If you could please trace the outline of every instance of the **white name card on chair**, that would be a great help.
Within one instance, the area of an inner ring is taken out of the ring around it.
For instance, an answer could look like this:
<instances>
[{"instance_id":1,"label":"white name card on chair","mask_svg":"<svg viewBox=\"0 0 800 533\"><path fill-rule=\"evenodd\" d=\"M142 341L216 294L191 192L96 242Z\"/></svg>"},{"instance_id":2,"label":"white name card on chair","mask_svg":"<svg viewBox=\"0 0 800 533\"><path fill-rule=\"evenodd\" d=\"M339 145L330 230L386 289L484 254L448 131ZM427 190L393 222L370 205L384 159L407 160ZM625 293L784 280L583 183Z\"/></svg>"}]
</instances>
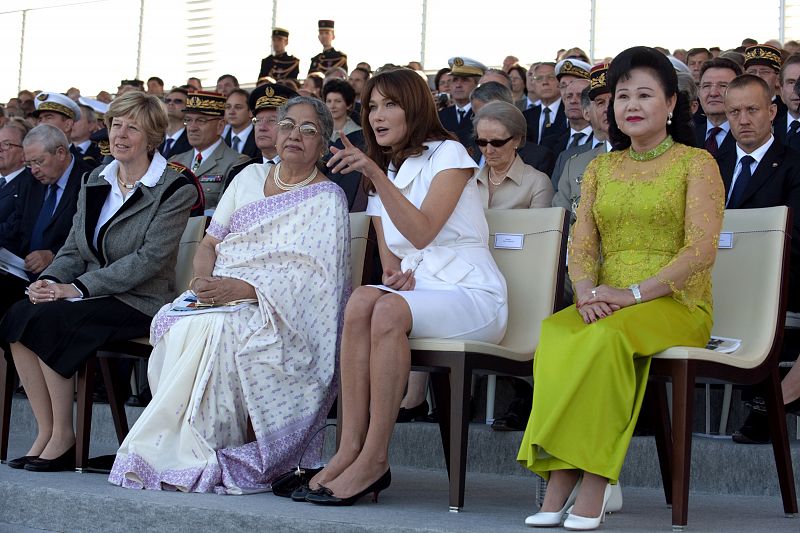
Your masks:
<instances>
[{"instance_id":1,"label":"white name card on chair","mask_svg":"<svg viewBox=\"0 0 800 533\"><path fill-rule=\"evenodd\" d=\"M720 234L718 248L721 249L729 249L733 248L733 232L721 232Z\"/></svg>"},{"instance_id":2,"label":"white name card on chair","mask_svg":"<svg viewBox=\"0 0 800 533\"><path fill-rule=\"evenodd\" d=\"M495 236L494 249L523 249L524 235L520 234L496 233Z\"/></svg>"}]
</instances>

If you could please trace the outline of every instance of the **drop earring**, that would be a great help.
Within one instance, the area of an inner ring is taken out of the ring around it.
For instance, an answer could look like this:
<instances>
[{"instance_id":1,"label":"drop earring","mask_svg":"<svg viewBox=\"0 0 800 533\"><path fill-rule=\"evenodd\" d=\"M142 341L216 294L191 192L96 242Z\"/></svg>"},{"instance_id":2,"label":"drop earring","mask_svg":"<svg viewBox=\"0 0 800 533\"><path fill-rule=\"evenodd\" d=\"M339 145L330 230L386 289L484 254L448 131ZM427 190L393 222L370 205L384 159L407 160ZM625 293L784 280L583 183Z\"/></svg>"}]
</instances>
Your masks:
<instances>
[{"instance_id":1,"label":"drop earring","mask_svg":"<svg viewBox=\"0 0 800 533\"><path fill-rule=\"evenodd\" d=\"M669 126L672 124L672 120L673 114L672 112L669 112L668 115L666 123L668 127Z\"/></svg>"}]
</instances>

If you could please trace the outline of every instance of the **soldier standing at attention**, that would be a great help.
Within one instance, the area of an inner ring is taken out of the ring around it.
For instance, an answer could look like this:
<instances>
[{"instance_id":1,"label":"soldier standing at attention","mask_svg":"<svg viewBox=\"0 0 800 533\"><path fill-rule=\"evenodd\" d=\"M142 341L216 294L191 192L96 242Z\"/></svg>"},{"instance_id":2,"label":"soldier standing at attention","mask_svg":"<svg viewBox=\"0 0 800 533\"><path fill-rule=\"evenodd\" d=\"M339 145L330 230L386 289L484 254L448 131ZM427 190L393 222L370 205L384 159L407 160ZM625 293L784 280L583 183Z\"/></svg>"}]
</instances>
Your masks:
<instances>
[{"instance_id":1,"label":"soldier standing at attention","mask_svg":"<svg viewBox=\"0 0 800 533\"><path fill-rule=\"evenodd\" d=\"M289 34L287 29L276 27L272 31L272 47L273 53L262 60L258 79L265 77L271 77L276 80L289 79L297 79L299 74L299 59L287 53L286 48L288 44Z\"/></svg>"},{"instance_id":2,"label":"soldier standing at attention","mask_svg":"<svg viewBox=\"0 0 800 533\"><path fill-rule=\"evenodd\" d=\"M308 73L319 72L326 74L329 69L340 67L347 71L347 55L338 51L333 48L332 43L335 37L333 20L318 20L318 27L319 33L318 38L323 47L323 51L312 58L310 67Z\"/></svg>"}]
</instances>

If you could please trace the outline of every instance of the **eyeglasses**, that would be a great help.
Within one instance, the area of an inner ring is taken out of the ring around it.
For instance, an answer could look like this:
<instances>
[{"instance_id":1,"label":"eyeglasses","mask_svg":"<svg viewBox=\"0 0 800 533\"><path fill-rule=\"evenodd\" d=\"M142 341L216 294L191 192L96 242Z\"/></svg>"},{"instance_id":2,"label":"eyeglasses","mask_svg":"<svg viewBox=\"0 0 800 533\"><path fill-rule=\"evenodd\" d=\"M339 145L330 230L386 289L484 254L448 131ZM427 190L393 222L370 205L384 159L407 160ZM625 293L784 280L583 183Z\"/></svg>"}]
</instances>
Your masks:
<instances>
[{"instance_id":1,"label":"eyeglasses","mask_svg":"<svg viewBox=\"0 0 800 533\"><path fill-rule=\"evenodd\" d=\"M273 117L274 118L255 118L255 117L251 119L253 124L257 125L264 124L271 126L273 126L277 123L277 119Z\"/></svg>"},{"instance_id":2,"label":"eyeglasses","mask_svg":"<svg viewBox=\"0 0 800 533\"><path fill-rule=\"evenodd\" d=\"M22 148L22 145L13 143L9 141L3 141L1 142L0 143L0 147L3 151L7 151L8 150L12 147Z\"/></svg>"},{"instance_id":3,"label":"eyeglasses","mask_svg":"<svg viewBox=\"0 0 800 533\"><path fill-rule=\"evenodd\" d=\"M531 76L533 80L538 82L545 81L554 81L557 79L556 75L552 74L548 74L550 75L539 75Z\"/></svg>"},{"instance_id":4,"label":"eyeglasses","mask_svg":"<svg viewBox=\"0 0 800 533\"><path fill-rule=\"evenodd\" d=\"M186 100L179 98L165 98L164 100L165 104L173 104L171 103L178 104L185 104Z\"/></svg>"},{"instance_id":5,"label":"eyeglasses","mask_svg":"<svg viewBox=\"0 0 800 533\"><path fill-rule=\"evenodd\" d=\"M40 168L45 164L46 160L47 159L41 159L37 160L25 161L24 164L27 168L31 168L35 167Z\"/></svg>"},{"instance_id":6,"label":"eyeglasses","mask_svg":"<svg viewBox=\"0 0 800 533\"><path fill-rule=\"evenodd\" d=\"M729 82L704 82L698 87L702 91L709 91L713 88L717 88L719 91L724 92L727 88L729 86Z\"/></svg>"},{"instance_id":7,"label":"eyeglasses","mask_svg":"<svg viewBox=\"0 0 800 533\"><path fill-rule=\"evenodd\" d=\"M291 120L285 119L277 122L278 130L284 133L288 133L297 128L302 136L307 137L314 137L318 132L317 128L313 124L305 123L297 125Z\"/></svg>"},{"instance_id":8,"label":"eyeglasses","mask_svg":"<svg viewBox=\"0 0 800 533\"><path fill-rule=\"evenodd\" d=\"M496 148L499 148L505 145L515 137L513 136L503 139L496 139L490 140L478 138L474 142L480 147L486 147L488 144Z\"/></svg>"},{"instance_id":9,"label":"eyeglasses","mask_svg":"<svg viewBox=\"0 0 800 533\"><path fill-rule=\"evenodd\" d=\"M222 118L220 117L216 117L212 118L194 118L192 119L188 118L184 120L183 124L186 126L190 126L196 124L200 126L204 126L208 123L212 121L219 120Z\"/></svg>"}]
</instances>

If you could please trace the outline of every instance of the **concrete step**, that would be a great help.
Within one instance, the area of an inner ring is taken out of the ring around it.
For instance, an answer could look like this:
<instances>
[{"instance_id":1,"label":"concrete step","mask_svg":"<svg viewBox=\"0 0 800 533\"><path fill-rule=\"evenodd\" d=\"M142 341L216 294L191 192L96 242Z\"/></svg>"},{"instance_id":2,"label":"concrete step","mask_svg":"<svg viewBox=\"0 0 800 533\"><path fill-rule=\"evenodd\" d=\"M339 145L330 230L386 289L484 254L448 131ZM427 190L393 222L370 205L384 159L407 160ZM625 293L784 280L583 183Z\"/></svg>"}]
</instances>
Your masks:
<instances>
[{"instance_id":1,"label":"concrete step","mask_svg":"<svg viewBox=\"0 0 800 533\"><path fill-rule=\"evenodd\" d=\"M701 493L776 496L780 494L771 445L753 446L735 444L727 437L709 437L697 435L693 440L690 488ZM470 425L469 434L467 468L470 473L495 475L532 476L515 461L522 436L522 432L494 432L484 424L475 423ZM444 472L445 465L438 425L423 422L396 425L390 450L390 462L393 466ZM623 486L640 487L658 489L662 486L654 440L650 437L633 437L621 475ZM10 458L24 454L35 435L35 424L27 399L15 398L12 411ZM103 403L94 406L90 456L114 453L118 446L109 407ZM800 441L791 441L796 484L800 494ZM335 440L335 428L328 428L324 445L326 456L333 455ZM143 409L127 407L129 423L134 423Z\"/></svg>"}]
</instances>

